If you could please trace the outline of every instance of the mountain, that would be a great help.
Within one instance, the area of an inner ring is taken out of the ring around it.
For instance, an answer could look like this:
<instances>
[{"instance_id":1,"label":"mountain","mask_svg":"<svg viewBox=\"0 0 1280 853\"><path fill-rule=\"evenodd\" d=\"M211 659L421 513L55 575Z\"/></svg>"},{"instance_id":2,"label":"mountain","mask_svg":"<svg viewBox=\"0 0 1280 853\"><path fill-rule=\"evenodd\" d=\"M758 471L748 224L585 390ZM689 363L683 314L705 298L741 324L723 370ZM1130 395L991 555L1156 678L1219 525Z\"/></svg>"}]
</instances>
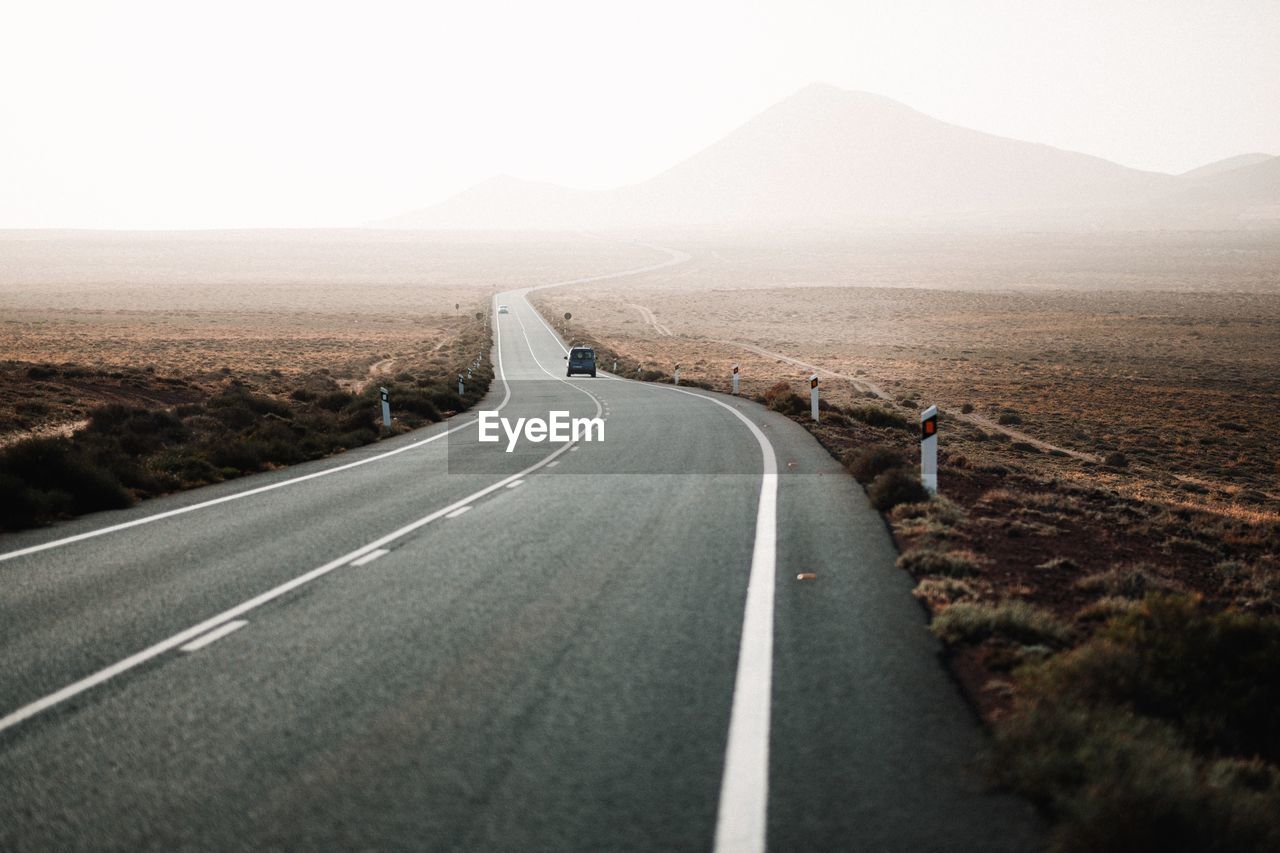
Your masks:
<instances>
[{"instance_id":1,"label":"mountain","mask_svg":"<svg viewBox=\"0 0 1280 853\"><path fill-rule=\"evenodd\" d=\"M1241 168L1256 165L1274 159L1274 155L1262 153L1247 153L1219 160L1188 171L1178 176L1182 181L1200 181L1213 178L1221 174Z\"/></svg>"},{"instance_id":2,"label":"mountain","mask_svg":"<svg viewBox=\"0 0 1280 853\"><path fill-rule=\"evenodd\" d=\"M1207 166L1181 177L1132 169L1097 157L997 136L945 123L885 97L815 83L771 107L703 151L647 181L611 190L583 191L507 178L495 178L432 207L379 223L386 227L542 229L665 226L844 227L917 224L1008 225L1063 224L1104 227L1160 224L1163 208L1175 203L1179 225L1186 221L1189 188L1214 185L1245 169L1267 166L1250 156Z\"/></svg>"}]
</instances>

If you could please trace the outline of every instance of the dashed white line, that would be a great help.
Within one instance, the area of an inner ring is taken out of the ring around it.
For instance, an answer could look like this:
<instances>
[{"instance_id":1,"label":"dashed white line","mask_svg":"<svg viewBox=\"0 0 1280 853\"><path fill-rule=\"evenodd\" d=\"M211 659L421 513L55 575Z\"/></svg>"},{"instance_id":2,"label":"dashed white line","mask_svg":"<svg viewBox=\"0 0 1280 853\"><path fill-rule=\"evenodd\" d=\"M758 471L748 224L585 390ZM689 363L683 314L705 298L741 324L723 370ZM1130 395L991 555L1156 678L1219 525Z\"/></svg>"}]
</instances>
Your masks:
<instances>
[{"instance_id":1,"label":"dashed white line","mask_svg":"<svg viewBox=\"0 0 1280 853\"><path fill-rule=\"evenodd\" d=\"M447 519L457 518L458 517L472 509L472 505L468 504L457 509L443 516ZM553 462L552 465L557 464Z\"/></svg>"},{"instance_id":2,"label":"dashed white line","mask_svg":"<svg viewBox=\"0 0 1280 853\"><path fill-rule=\"evenodd\" d=\"M182 646L180 650L188 653L196 651L224 637L248 624L246 620L235 620L224 624L213 630Z\"/></svg>"},{"instance_id":3,"label":"dashed white line","mask_svg":"<svg viewBox=\"0 0 1280 853\"><path fill-rule=\"evenodd\" d=\"M349 565L356 567L367 565L377 559L390 553L389 549L377 549L362 556L352 561Z\"/></svg>"}]
</instances>

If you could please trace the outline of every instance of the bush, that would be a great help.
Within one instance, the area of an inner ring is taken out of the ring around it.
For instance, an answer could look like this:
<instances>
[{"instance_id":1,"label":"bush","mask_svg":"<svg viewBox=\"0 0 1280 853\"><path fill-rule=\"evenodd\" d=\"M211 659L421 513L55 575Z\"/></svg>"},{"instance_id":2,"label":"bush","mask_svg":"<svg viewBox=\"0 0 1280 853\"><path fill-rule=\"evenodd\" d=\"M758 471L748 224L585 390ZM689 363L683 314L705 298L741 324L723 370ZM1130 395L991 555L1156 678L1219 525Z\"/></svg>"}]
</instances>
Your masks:
<instances>
[{"instance_id":1,"label":"bush","mask_svg":"<svg viewBox=\"0 0 1280 853\"><path fill-rule=\"evenodd\" d=\"M1001 425L1017 425L1022 423L1021 417L1014 413L1006 412L999 415L996 422Z\"/></svg>"},{"instance_id":2,"label":"bush","mask_svg":"<svg viewBox=\"0 0 1280 853\"><path fill-rule=\"evenodd\" d=\"M1115 468L1125 468L1128 464L1128 459L1124 453L1117 451L1113 451L1106 454L1103 460L1104 465Z\"/></svg>"},{"instance_id":3,"label":"bush","mask_svg":"<svg viewBox=\"0 0 1280 853\"><path fill-rule=\"evenodd\" d=\"M1070 638L1070 628L1049 612L1022 601L1013 600L996 603L960 602L949 606L934 618L931 628L938 637L948 644L977 643L994 635L1025 644L1063 645Z\"/></svg>"},{"instance_id":4,"label":"bush","mask_svg":"<svg viewBox=\"0 0 1280 853\"><path fill-rule=\"evenodd\" d=\"M1014 711L998 728L995 769L1004 782L1050 806L1060 820L1057 849L1113 851L1139 849L1233 851L1280 850L1280 776L1274 764L1280 754L1280 733L1272 720L1280 697L1280 620L1229 612L1210 613L1191 597L1150 596L1140 605L1122 605L1113 621L1086 645L1018 673L1021 697Z\"/></svg>"},{"instance_id":5,"label":"bush","mask_svg":"<svg viewBox=\"0 0 1280 853\"><path fill-rule=\"evenodd\" d=\"M48 522L61 515L78 514L129 506L134 501L113 473L95 463L69 440L63 438L43 439L21 441L0 451L0 479L6 499L0 525L12 529Z\"/></svg>"},{"instance_id":6,"label":"bush","mask_svg":"<svg viewBox=\"0 0 1280 853\"><path fill-rule=\"evenodd\" d=\"M1238 762L1217 762L1207 768L1185 747L1174 728L1118 709L1091 711L1043 700L1021 710L999 727L994 765L1000 781L1048 806L1058 821L1054 834L1053 850L1105 853L1126 853L1137 850L1182 851L1274 851L1280 843L1280 794L1272 773Z\"/></svg>"},{"instance_id":7,"label":"bush","mask_svg":"<svg viewBox=\"0 0 1280 853\"><path fill-rule=\"evenodd\" d=\"M896 562L897 567L916 575L938 575L954 578L974 576L980 573L981 567L976 556L972 552L966 551L945 552L924 548L917 548L901 555Z\"/></svg>"},{"instance_id":8,"label":"bush","mask_svg":"<svg viewBox=\"0 0 1280 853\"><path fill-rule=\"evenodd\" d=\"M883 445L872 445L867 447L851 451L845 455L844 464L854 477L861 483L866 484L871 482L880 474L890 469L903 466L904 461L897 451Z\"/></svg>"},{"instance_id":9,"label":"bush","mask_svg":"<svg viewBox=\"0 0 1280 853\"><path fill-rule=\"evenodd\" d=\"M846 410L849 416L870 426L892 428L911 429L911 424L903 415L879 405L865 405L861 406L854 406Z\"/></svg>"},{"instance_id":10,"label":"bush","mask_svg":"<svg viewBox=\"0 0 1280 853\"><path fill-rule=\"evenodd\" d=\"M914 473L904 468L892 468L878 475L867 489L868 496L873 506L880 511L888 511L898 504L919 502L927 499L929 495L917 478Z\"/></svg>"},{"instance_id":11,"label":"bush","mask_svg":"<svg viewBox=\"0 0 1280 853\"><path fill-rule=\"evenodd\" d=\"M1146 564L1136 564L1127 566L1116 566L1106 571L1089 575L1077 581L1076 586L1083 591L1131 599L1141 599L1150 592L1158 590L1169 590L1171 585L1154 574L1154 570Z\"/></svg>"},{"instance_id":12,"label":"bush","mask_svg":"<svg viewBox=\"0 0 1280 853\"><path fill-rule=\"evenodd\" d=\"M356 399L354 395L344 391L332 391L319 396L315 401L317 406L327 411L338 412L343 410L352 404Z\"/></svg>"},{"instance_id":13,"label":"bush","mask_svg":"<svg viewBox=\"0 0 1280 853\"><path fill-rule=\"evenodd\" d=\"M792 392L789 385L784 381L780 381L766 390L763 395L764 403L770 408L781 413L789 415L799 415L808 409L808 403L798 395Z\"/></svg>"}]
</instances>

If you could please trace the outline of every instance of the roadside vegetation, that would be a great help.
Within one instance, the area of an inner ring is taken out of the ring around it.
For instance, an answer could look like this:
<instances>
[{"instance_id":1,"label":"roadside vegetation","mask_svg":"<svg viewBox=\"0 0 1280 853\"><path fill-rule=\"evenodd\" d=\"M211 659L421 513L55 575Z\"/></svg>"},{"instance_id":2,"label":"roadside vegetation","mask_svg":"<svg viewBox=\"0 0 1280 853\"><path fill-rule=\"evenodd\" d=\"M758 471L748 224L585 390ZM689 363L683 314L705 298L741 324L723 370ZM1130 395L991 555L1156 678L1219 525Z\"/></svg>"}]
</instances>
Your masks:
<instances>
[{"instance_id":1,"label":"roadside vegetation","mask_svg":"<svg viewBox=\"0 0 1280 853\"><path fill-rule=\"evenodd\" d=\"M0 448L0 494L6 496L0 514L0 529L13 530L99 510L126 507L142 499L327 456L437 421L473 405L487 392L493 373L487 357L490 336L479 322L464 325L454 337L393 375L359 383L341 382L324 368L290 378L270 373L238 375L229 370L213 382L182 382L183 401L173 405L143 405L114 402L93 407L73 432L25 438ZM27 380L68 381L87 372L74 366L10 365L5 369L22 372ZM394 419L391 431L381 425L379 386L389 389ZM458 393L456 376L472 371L463 394Z\"/></svg>"},{"instance_id":2,"label":"roadside vegetation","mask_svg":"<svg viewBox=\"0 0 1280 853\"><path fill-rule=\"evenodd\" d=\"M846 382L824 382L820 424L810 422L806 384L793 366L779 362L772 371L758 362L744 394L806 426L864 487L900 546L899 569L909 573L955 677L993 733L991 780L1034 799L1054 821L1053 849L1060 851L1280 851L1280 634L1280 513L1245 491L1237 503L1195 502L1192 480L1170 488L1154 487L1152 469L1136 470L1125 452L1070 455L941 414L940 496L925 494L918 477L918 401L909 396L885 401ZM624 375L667 383L672 379L643 355L578 333ZM727 392L726 365L703 363L687 373L699 385ZM992 419L1001 424L1022 424L1016 411ZM682 356L675 339L662 342L674 361Z\"/></svg>"}]
</instances>

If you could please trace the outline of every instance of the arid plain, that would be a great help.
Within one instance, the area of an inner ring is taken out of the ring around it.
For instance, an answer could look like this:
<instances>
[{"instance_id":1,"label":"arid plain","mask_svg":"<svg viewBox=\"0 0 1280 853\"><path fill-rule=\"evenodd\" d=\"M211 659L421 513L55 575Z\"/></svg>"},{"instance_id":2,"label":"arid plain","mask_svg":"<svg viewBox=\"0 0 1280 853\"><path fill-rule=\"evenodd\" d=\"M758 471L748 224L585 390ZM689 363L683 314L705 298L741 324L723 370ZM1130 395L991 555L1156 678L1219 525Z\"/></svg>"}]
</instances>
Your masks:
<instances>
[{"instance_id":1,"label":"arid plain","mask_svg":"<svg viewBox=\"0 0 1280 853\"><path fill-rule=\"evenodd\" d=\"M269 393L284 394L299 377L322 371L353 391L370 378L426 368L486 306L495 289L565 279L646 261L653 253L642 248L570 235L526 237L475 234L434 237L392 232L283 231L105 234L86 232L0 232L0 443L81 423L92 406L112 402L160 406L189 402L235 378Z\"/></svg>"}]
</instances>

